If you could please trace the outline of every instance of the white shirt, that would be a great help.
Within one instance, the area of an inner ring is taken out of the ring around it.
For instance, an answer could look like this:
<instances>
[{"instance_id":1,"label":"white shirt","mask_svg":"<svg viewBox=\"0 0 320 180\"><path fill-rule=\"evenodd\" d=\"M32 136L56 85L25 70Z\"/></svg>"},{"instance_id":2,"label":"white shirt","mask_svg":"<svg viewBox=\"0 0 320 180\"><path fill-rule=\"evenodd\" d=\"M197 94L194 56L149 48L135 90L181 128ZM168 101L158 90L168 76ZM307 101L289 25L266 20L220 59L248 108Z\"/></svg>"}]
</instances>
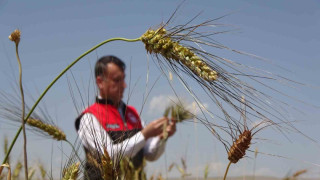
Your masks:
<instances>
[{"instance_id":1,"label":"white shirt","mask_svg":"<svg viewBox=\"0 0 320 180\"><path fill-rule=\"evenodd\" d=\"M80 121L78 133L83 145L90 150L92 148L97 150L103 154L105 148L109 155L114 161L119 157L125 156L129 157L133 157L143 148L144 156L146 160L152 161L156 160L163 154L165 146L165 142L161 141L159 137L150 138L146 140L141 131L137 133L133 136L125 140L120 143L114 144L111 138L105 130L101 125L93 114L87 113L82 116Z\"/></svg>"}]
</instances>

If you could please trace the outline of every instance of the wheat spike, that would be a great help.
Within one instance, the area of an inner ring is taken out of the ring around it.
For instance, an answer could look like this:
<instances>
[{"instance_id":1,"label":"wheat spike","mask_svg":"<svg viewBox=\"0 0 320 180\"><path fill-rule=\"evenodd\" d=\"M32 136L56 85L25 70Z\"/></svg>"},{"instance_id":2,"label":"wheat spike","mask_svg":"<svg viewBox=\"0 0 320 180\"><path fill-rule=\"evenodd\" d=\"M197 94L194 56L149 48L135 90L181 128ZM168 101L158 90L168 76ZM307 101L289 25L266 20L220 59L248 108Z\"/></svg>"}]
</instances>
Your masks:
<instances>
[{"instance_id":1,"label":"wheat spike","mask_svg":"<svg viewBox=\"0 0 320 180\"><path fill-rule=\"evenodd\" d=\"M99 168L100 172L102 172L102 171L101 167L97 161L91 154L92 153L88 153L87 152L86 157L87 162L94 166L95 168Z\"/></svg>"},{"instance_id":2,"label":"wheat spike","mask_svg":"<svg viewBox=\"0 0 320 180\"><path fill-rule=\"evenodd\" d=\"M17 29L13 31L9 37L10 40L14 42L15 42L16 45L18 45L20 41L20 38L21 34L20 30Z\"/></svg>"},{"instance_id":3,"label":"wheat spike","mask_svg":"<svg viewBox=\"0 0 320 180\"><path fill-rule=\"evenodd\" d=\"M31 180L33 177L35 173L35 169L34 168L30 168L32 169L29 169L28 178L28 180Z\"/></svg>"},{"instance_id":4,"label":"wheat spike","mask_svg":"<svg viewBox=\"0 0 320 180\"><path fill-rule=\"evenodd\" d=\"M167 106L165 110L164 115L166 117L168 117L170 112L171 112L171 118L172 118L178 122L181 122L185 120L194 118L196 116L191 113L184 107L186 106L182 104L180 105L176 104L172 104L172 105Z\"/></svg>"},{"instance_id":5,"label":"wheat spike","mask_svg":"<svg viewBox=\"0 0 320 180\"><path fill-rule=\"evenodd\" d=\"M175 163L173 163L169 166L168 171L169 173L173 168L175 165Z\"/></svg>"},{"instance_id":6,"label":"wheat spike","mask_svg":"<svg viewBox=\"0 0 320 180\"><path fill-rule=\"evenodd\" d=\"M249 148L251 141L252 137L251 132L252 131L246 130L244 132L240 134L239 138L234 142L230 149L228 153L228 158L232 163L236 163L244 156L247 149Z\"/></svg>"},{"instance_id":7,"label":"wheat spike","mask_svg":"<svg viewBox=\"0 0 320 180\"><path fill-rule=\"evenodd\" d=\"M80 162L73 164L63 171L65 172L63 176L63 180L76 180L78 175L79 170Z\"/></svg>"},{"instance_id":8,"label":"wheat spike","mask_svg":"<svg viewBox=\"0 0 320 180\"><path fill-rule=\"evenodd\" d=\"M208 178L209 170L209 164L206 164L204 172L204 179L206 180Z\"/></svg>"},{"instance_id":9,"label":"wheat spike","mask_svg":"<svg viewBox=\"0 0 320 180\"><path fill-rule=\"evenodd\" d=\"M255 158L257 158L258 152L258 148L255 148L255 150L254 154Z\"/></svg>"},{"instance_id":10,"label":"wheat spike","mask_svg":"<svg viewBox=\"0 0 320 180\"><path fill-rule=\"evenodd\" d=\"M187 67L195 74L208 82L212 82L218 78L218 73L210 68L202 59L189 49L172 40L168 34L165 28L161 27L160 29L154 30L148 29L141 37L142 41L145 45L146 50L150 53L160 54L168 60L173 60L177 61L181 63Z\"/></svg>"},{"instance_id":11,"label":"wheat spike","mask_svg":"<svg viewBox=\"0 0 320 180\"><path fill-rule=\"evenodd\" d=\"M157 178L157 180L164 180L164 178L163 178L161 173L160 173Z\"/></svg>"},{"instance_id":12,"label":"wheat spike","mask_svg":"<svg viewBox=\"0 0 320 180\"><path fill-rule=\"evenodd\" d=\"M154 180L154 174L150 176L152 177L149 178L149 180Z\"/></svg>"},{"instance_id":13,"label":"wheat spike","mask_svg":"<svg viewBox=\"0 0 320 180\"><path fill-rule=\"evenodd\" d=\"M65 133L58 128L52 125L48 124L45 123L40 120L31 118L30 117L27 121L27 124L31 126L36 127L46 132L50 135L55 139L59 141L62 140L66 140L66 136Z\"/></svg>"},{"instance_id":14,"label":"wheat spike","mask_svg":"<svg viewBox=\"0 0 320 180\"><path fill-rule=\"evenodd\" d=\"M23 167L21 162L19 160L14 170L12 175L12 179L14 180L18 179L19 176L22 168Z\"/></svg>"},{"instance_id":15,"label":"wheat spike","mask_svg":"<svg viewBox=\"0 0 320 180\"><path fill-rule=\"evenodd\" d=\"M38 168L39 167L42 180L44 180L47 173L43 165L42 164L39 164Z\"/></svg>"},{"instance_id":16,"label":"wheat spike","mask_svg":"<svg viewBox=\"0 0 320 180\"><path fill-rule=\"evenodd\" d=\"M307 171L307 169L303 169L303 170L296 171L293 175L292 177L295 178L301 175L302 174L306 173Z\"/></svg>"},{"instance_id":17,"label":"wheat spike","mask_svg":"<svg viewBox=\"0 0 320 180\"><path fill-rule=\"evenodd\" d=\"M101 159L102 171L102 175L104 180L113 179L113 178L115 174L113 170L114 170L112 161L107 151L105 150L104 149L104 154Z\"/></svg>"}]
</instances>

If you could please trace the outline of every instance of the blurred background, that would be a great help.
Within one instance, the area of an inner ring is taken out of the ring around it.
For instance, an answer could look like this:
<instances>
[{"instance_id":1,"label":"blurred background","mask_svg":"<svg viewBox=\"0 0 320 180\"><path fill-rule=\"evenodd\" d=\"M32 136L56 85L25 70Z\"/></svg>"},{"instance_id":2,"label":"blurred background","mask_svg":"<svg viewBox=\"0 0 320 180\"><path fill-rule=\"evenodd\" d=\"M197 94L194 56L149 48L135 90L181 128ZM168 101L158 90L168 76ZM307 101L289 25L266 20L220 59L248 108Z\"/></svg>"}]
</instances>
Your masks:
<instances>
[{"instance_id":1,"label":"blurred background","mask_svg":"<svg viewBox=\"0 0 320 180\"><path fill-rule=\"evenodd\" d=\"M215 40L230 48L246 52L264 58L260 60L227 50L209 49L210 52L239 63L265 70L302 83L295 86L287 85L270 84L284 95L269 90L257 83L252 85L287 103L288 109L285 114L302 133L316 141L320 140L320 126L319 117L320 57L319 53L320 41L320 2L315 0L305 1L292 0L276 1L232 0L228 1L206 0L200 1L190 0L184 2L170 23L170 26L184 24L201 12L194 23L200 23L206 20L226 16L214 22L224 27L211 27L221 31L227 28L229 32L212 36ZM181 1L130 1L126 0L122 1L12 1L0 0L0 91L18 96L18 69L14 45L8 38L11 32L18 27L22 33L19 48L23 71L23 82L29 107L33 105L34 101L53 79L69 64L81 54L102 41L114 37L137 38L150 28L157 27L168 20ZM66 134L71 143L77 140L77 134L74 127L74 120L85 107L92 103L97 92L93 76L93 67L99 57L110 54L117 56L127 64L127 88L124 100L141 112L141 118L147 123L163 115L164 109L171 100L177 98L173 90L191 107L194 101L177 78L173 76L171 88L164 72L159 70L156 58L146 52L143 43L139 42L130 43L117 41L106 44L81 60L53 86L39 106L46 109L52 119ZM314 142L300 133L290 132L283 134L270 128L258 133L246 158L230 168L229 176L267 176L284 177L289 173L301 169L309 169L304 177L320 177L320 153L319 142ZM174 161L182 167L181 158L187 163L187 172L196 177L203 177L205 167L209 164L209 176L222 176L227 165L227 153L222 145L203 124L191 121L178 124L177 134L168 141L165 154L155 162L149 162L146 168L149 175L161 173L165 177L180 177L179 170L166 171ZM72 151L67 144L56 142L46 137L42 137L28 131L28 148L29 164L43 163L47 169L52 169L53 177L59 177L60 171ZM1 118L0 125L1 148L5 136L11 141L19 126L11 121ZM187 81L208 109L218 113L218 109L206 96L194 81ZM12 159L23 159L21 134L11 155ZM256 149L269 155L258 154L256 158L254 153ZM3 148L0 149L0 158L4 157Z\"/></svg>"}]
</instances>

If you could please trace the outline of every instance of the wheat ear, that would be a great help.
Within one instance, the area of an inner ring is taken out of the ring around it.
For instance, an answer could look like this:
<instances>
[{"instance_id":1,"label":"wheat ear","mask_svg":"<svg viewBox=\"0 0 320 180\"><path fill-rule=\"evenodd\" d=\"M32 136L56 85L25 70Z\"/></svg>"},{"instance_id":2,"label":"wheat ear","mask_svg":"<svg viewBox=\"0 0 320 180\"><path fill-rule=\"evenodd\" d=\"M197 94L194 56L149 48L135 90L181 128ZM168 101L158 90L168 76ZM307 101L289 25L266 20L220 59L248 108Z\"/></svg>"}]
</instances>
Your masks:
<instances>
[{"instance_id":1,"label":"wheat ear","mask_svg":"<svg viewBox=\"0 0 320 180\"><path fill-rule=\"evenodd\" d=\"M171 39L167 32L165 28L162 27L156 30L149 29L141 36L141 40L145 45L146 50L150 53L160 54L168 60L174 60L181 63L187 67L195 74L208 82L212 82L218 78L218 73L212 69L198 56L188 48L179 44L180 43Z\"/></svg>"},{"instance_id":2,"label":"wheat ear","mask_svg":"<svg viewBox=\"0 0 320 180\"><path fill-rule=\"evenodd\" d=\"M228 153L228 158L232 163L236 163L244 156L247 149L249 148L251 141L252 138L251 131L247 130L245 130L233 144L230 149Z\"/></svg>"},{"instance_id":3,"label":"wheat ear","mask_svg":"<svg viewBox=\"0 0 320 180\"><path fill-rule=\"evenodd\" d=\"M112 161L107 151L105 150L104 149L104 153L101 158L102 170L102 175L104 180L112 179L114 176L116 172L112 171L114 170Z\"/></svg>"},{"instance_id":4,"label":"wheat ear","mask_svg":"<svg viewBox=\"0 0 320 180\"><path fill-rule=\"evenodd\" d=\"M296 171L292 176L294 178L296 178L301 175L307 173L307 169L303 169L303 170Z\"/></svg>"},{"instance_id":5,"label":"wheat ear","mask_svg":"<svg viewBox=\"0 0 320 180\"><path fill-rule=\"evenodd\" d=\"M19 160L18 162L14 170L13 169L12 179L16 180L19 176L22 168L23 166L21 162Z\"/></svg>"},{"instance_id":6,"label":"wheat ear","mask_svg":"<svg viewBox=\"0 0 320 180\"><path fill-rule=\"evenodd\" d=\"M63 171L65 172L63 178L63 180L75 180L77 179L79 170L80 162L73 164Z\"/></svg>"},{"instance_id":7,"label":"wheat ear","mask_svg":"<svg viewBox=\"0 0 320 180\"><path fill-rule=\"evenodd\" d=\"M236 163L241 159L244 157L246 151L249 147L251 143L252 135L250 130L243 130L245 131L241 133L238 138L233 144L230 149L228 153L228 157L229 161L230 161L228 165L224 176L224 180L225 180L231 163Z\"/></svg>"},{"instance_id":8,"label":"wheat ear","mask_svg":"<svg viewBox=\"0 0 320 180\"><path fill-rule=\"evenodd\" d=\"M53 137L55 139L59 141L64 140L66 140L66 136L64 132L58 128L52 125L48 124L45 123L40 120L31 118L30 118L28 119L27 120L27 124L31 126L36 127L47 133Z\"/></svg>"}]
</instances>

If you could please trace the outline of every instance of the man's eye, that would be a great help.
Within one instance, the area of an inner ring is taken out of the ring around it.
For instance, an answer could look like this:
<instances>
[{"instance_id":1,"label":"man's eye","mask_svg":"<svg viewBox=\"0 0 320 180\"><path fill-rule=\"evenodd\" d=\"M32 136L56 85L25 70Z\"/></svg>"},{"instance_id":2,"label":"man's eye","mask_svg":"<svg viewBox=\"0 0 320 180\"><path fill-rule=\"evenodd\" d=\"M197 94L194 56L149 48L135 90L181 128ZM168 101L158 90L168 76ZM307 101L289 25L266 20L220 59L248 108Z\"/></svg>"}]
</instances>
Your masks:
<instances>
[{"instance_id":1,"label":"man's eye","mask_svg":"<svg viewBox=\"0 0 320 180\"><path fill-rule=\"evenodd\" d=\"M121 79L116 79L113 81L117 82L121 82L123 80Z\"/></svg>"}]
</instances>

